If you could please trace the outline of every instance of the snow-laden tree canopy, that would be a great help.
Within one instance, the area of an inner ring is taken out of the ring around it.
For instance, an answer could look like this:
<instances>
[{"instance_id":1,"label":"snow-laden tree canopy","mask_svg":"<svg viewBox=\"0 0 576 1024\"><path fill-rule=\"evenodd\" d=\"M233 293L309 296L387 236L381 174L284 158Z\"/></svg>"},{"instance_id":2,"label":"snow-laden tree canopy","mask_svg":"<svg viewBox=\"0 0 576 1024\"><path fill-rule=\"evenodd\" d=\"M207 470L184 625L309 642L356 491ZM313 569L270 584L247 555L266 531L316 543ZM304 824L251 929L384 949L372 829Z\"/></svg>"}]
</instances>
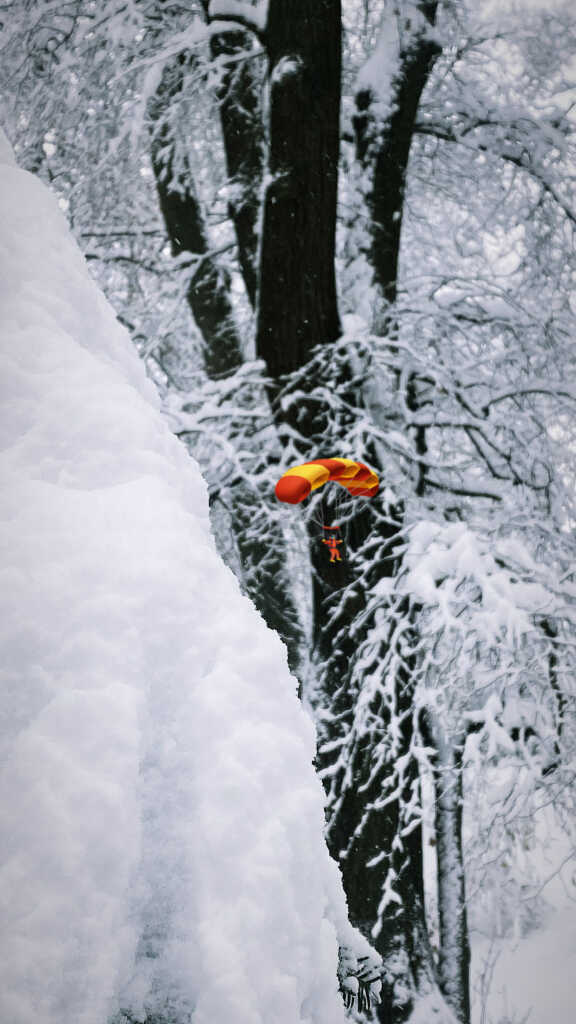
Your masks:
<instances>
[{"instance_id":1,"label":"snow-laden tree canopy","mask_svg":"<svg viewBox=\"0 0 576 1024\"><path fill-rule=\"evenodd\" d=\"M127 335L91 278L54 197L35 177L17 168L5 140L0 148L0 299L3 320L1 449L2 611L1 831L0 900L4 920L0 967L0 1019L11 1024L98 1024L174 1014L198 1024L337 1024L345 1019L337 978L339 945L348 949L349 968L370 949L349 927L338 871L323 842L323 792L313 770L314 731L298 700L280 640L264 623L217 554L209 526L206 491L198 469L162 419L157 399Z\"/></svg>"}]
</instances>

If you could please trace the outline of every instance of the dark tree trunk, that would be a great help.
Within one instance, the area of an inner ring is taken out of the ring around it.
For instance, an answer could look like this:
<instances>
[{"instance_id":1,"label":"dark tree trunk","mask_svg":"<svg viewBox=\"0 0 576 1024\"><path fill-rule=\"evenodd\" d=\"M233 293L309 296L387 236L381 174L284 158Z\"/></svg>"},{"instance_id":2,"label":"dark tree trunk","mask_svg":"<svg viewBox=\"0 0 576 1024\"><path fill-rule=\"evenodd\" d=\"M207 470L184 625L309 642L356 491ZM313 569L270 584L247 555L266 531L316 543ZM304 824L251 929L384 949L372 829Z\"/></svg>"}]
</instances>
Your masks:
<instances>
[{"instance_id":1,"label":"dark tree trunk","mask_svg":"<svg viewBox=\"0 0 576 1024\"><path fill-rule=\"evenodd\" d=\"M269 135L268 178L265 190L259 271L259 290L256 345L258 355L264 359L274 380L305 365L314 346L335 340L340 333L335 276L335 242L338 165L341 58L341 19L340 0L291 0L270 0L266 41L269 64Z\"/></svg>"},{"instance_id":2,"label":"dark tree trunk","mask_svg":"<svg viewBox=\"0 0 576 1024\"><path fill-rule=\"evenodd\" d=\"M406 176L410 148L414 135L416 118L423 90L441 49L421 28L411 32L408 12L404 20L405 47L399 51L397 71L391 75L391 113L383 121L378 111L378 95L368 86L363 86L356 92L356 111L354 122L356 137L357 157L361 165L369 174L369 183L365 195L369 216L367 221L369 238L368 261L372 269L374 282L385 304L393 303L396 298L398 268ZM430 27L435 23L437 0L423 0L417 7Z\"/></svg>"},{"instance_id":3,"label":"dark tree trunk","mask_svg":"<svg viewBox=\"0 0 576 1024\"><path fill-rule=\"evenodd\" d=\"M370 701L369 715L373 724L369 734L354 742L344 772L330 779L329 844L341 867L351 919L382 955L384 964L382 1000L377 1018L386 1024L402 1024L409 1018L418 995L437 988L437 976L427 930L423 882L422 831L417 812L406 810L419 802L418 766L410 751L414 740L414 648L417 638L409 625L412 615L406 602L391 613L388 635L374 642L371 659L363 649L363 677L388 675L387 699L381 693ZM348 602L339 599L340 615L333 620L337 636L324 636L324 695L333 717L322 729L327 751L319 755L320 768L328 770L335 765L331 744L348 733L363 683L354 683L353 667L359 648L375 628L374 618L368 611L368 590L385 576L395 576L401 560L397 551L402 512L390 510L386 521L372 523L378 534L381 557L362 586L348 587ZM381 903L386 892L389 897L385 908Z\"/></svg>"},{"instance_id":4,"label":"dark tree trunk","mask_svg":"<svg viewBox=\"0 0 576 1024\"><path fill-rule=\"evenodd\" d=\"M276 398L284 375L300 370L310 359L314 347L322 343L328 350L340 331L334 273L339 115L340 41L340 6L326 0L312 7L303 0L287 5L271 0L267 40L270 68L269 163L261 245L257 351L266 360ZM385 793L387 765L375 772L370 742L356 747L348 784L329 822L328 838L333 853L340 861L352 920L384 955L387 968L381 1019L395 1023L408 1019L416 992L436 984L424 916L421 832L416 824L401 843L397 841L402 822L402 799L392 798L376 812L370 806ZM311 536L315 594L315 645L330 712L340 724L351 716L355 696L352 681L355 652L374 624L366 609L371 589L382 577L396 572L395 550L399 527L382 508L380 514L366 510L356 517L348 543L348 556L352 558L375 528L381 551L371 573L353 580L348 567L331 566L317 537ZM322 378L322 362L294 384L299 400L290 405L288 391L274 407L280 426L285 421L299 433L303 456L312 457L316 445L339 445L346 423L334 424L333 414L308 394ZM400 754L408 752L412 738L412 684L409 657L398 672L395 711L401 723ZM394 870L398 899L375 940L373 933L386 883ZM351 386L351 374L343 369L332 385L348 403L352 420L362 401L357 386ZM415 764L406 770L402 783L406 800L417 782ZM383 733L389 721L390 708L374 708ZM387 654L385 640L378 647L372 669L376 670ZM346 596L335 611L333 598L346 584ZM320 755L321 765L330 760Z\"/></svg>"},{"instance_id":5,"label":"dark tree trunk","mask_svg":"<svg viewBox=\"0 0 576 1024\"><path fill-rule=\"evenodd\" d=\"M266 534L252 529L254 520L254 508L259 499L241 483L233 489L234 506L232 510L233 530L243 571L241 581L246 591L262 615L268 627L276 631L285 643L288 654L288 665L297 678L301 667L302 647L304 642L302 622L296 607L287 570L286 543L277 524L271 523Z\"/></svg>"},{"instance_id":6,"label":"dark tree trunk","mask_svg":"<svg viewBox=\"0 0 576 1024\"><path fill-rule=\"evenodd\" d=\"M383 672L383 665L396 664L388 702L377 698L369 709L375 724L371 737L357 746L352 771L342 784L342 798L332 793L334 813L328 825L332 850L339 853L352 920L371 938L375 922L380 918L379 931L372 940L384 958L385 976L379 1018L387 1024L403 1024L411 1014L417 995L437 988L436 968L429 942L424 903L422 833L418 822L405 820L405 810L419 790L418 767L410 752L414 737L413 699L414 695L413 650L416 639L409 624L412 615L406 606L400 614L407 626L404 637L391 624L388 638L374 645L373 661L364 667L365 674ZM395 76L390 76L393 89L392 114L386 121L378 120L378 97L365 87L357 93L357 155L364 183L365 217L369 247L366 253L380 305L385 309L395 298L406 171L418 104L437 49L419 34L405 52L400 52ZM380 559L374 559L371 574L349 590L350 597L340 616L337 658L331 657L338 620L334 620L322 643L322 653L329 663L325 678L336 723L335 729L326 728L326 740L335 739L351 716L357 695L349 681L356 650L369 636L375 625L368 608L371 591L383 576L395 576L399 568L398 548L403 526L403 510L380 510L369 523L367 513L362 515L354 548L359 549L372 531L372 542L380 546ZM378 740L385 745L393 714L398 735L395 744L388 747L388 755L377 759L373 748ZM392 889L395 895L383 911L379 910L384 892ZM330 763L330 752L322 759L325 767ZM406 765L398 778L398 763ZM436 4L427 6L433 16Z\"/></svg>"},{"instance_id":7,"label":"dark tree trunk","mask_svg":"<svg viewBox=\"0 0 576 1024\"><path fill-rule=\"evenodd\" d=\"M170 103L181 90L187 59L182 55L166 68L156 94L148 103L148 112L151 122L151 156L159 202L174 257L188 254L198 259L191 274L187 292L188 303L194 320L203 338L203 354L206 371L211 378L227 374L240 365L243 358L240 340L234 320L227 279L211 251L200 203L194 187L194 178L185 152L177 145L170 117Z\"/></svg>"},{"instance_id":8,"label":"dark tree trunk","mask_svg":"<svg viewBox=\"0 0 576 1024\"><path fill-rule=\"evenodd\" d=\"M339 856L352 920L370 937L384 958L385 974L379 1019L387 1024L402 1024L409 1018L419 995L438 989L439 980L428 936L423 885L422 830L416 818L406 820L406 808L413 804L419 790L418 766L411 753L414 736L414 649L417 638L410 624L412 614L406 606L401 613L407 628L404 637L398 637L392 624L388 638L375 645L372 663L363 665L365 676L383 671L383 665L397 664L388 700L374 699L369 711L375 724L369 737L357 742L352 763L341 783L341 794L331 792L333 812L329 822L329 839L333 852ZM385 316L376 318L376 328L386 327L386 311L396 297L404 192L410 147L422 92L439 49L419 27L399 54L395 73L390 75L391 114L385 121L379 120L378 96L366 87L357 92L357 155L363 181L368 244L366 255L371 267L378 308ZM374 542L380 544L380 560L374 560L372 574L348 589L348 599L320 637L321 652L328 665L324 675L335 725L325 726L328 754L321 757L322 767L330 766L330 742L344 733L358 695L350 684L356 648L368 638L375 625L368 611L370 592L384 575L394 576L400 567L396 552L402 534L402 509L378 515L361 515L352 553L365 543L371 528ZM378 740L386 751L386 735L390 728L398 734L385 755L374 755ZM436 3L420 5L430 24L434 20ZM417 449L425 454L426 438L421 433L416 439ZM384 910L380 910L383 893L394 892ZM461 950L467 950L465 919ZM468 994L467 975L460 992ZM416 389L412 380L409 384L411 399ZM398 764L405 764L399 777Z\"/></svg>"},{"instance_id":9,"label":"dark tree trunk","mask_svg":"<svg viewBox=\"0 0 576 1024\"><path fill-rule=\"evenodd\" d=\"M291 440L306 458L339 453L347 423L335 424L333 412L313 391L319 384L340 330L334 272L339 118L340 43L340 5L334 0L284 2L271 0L266 38L269 61L269 157L260 254L256 353L267 362L273 408L280 429L289 424ZM380 1019L387 1024L402 1024L409 1018L418 994L437 990L436 970L429 944L424 907L421 828L416 819L406 820L405 806L413 802L418 786L417 763L410 755L413 738L413 640L391 625L388 637L380 638L359 674L382 671L383 664L394 665L391 703L376 697L371 710L379 740L385 737L393 715L398 734L393 754L397 763L375 761L373 735L357 742L343 778L332 778L333 799L328 830L330 848L341 864L351 919L384 955L386 973ZM378 634L369 600L378 581L397 572L402 515L377 502L355 518L347 543L350 563L366 543L376 543L380 550L370 569L355 577L348 566L332 566L312 529L311 555L314 572L314 644L330 717L324 739L338 741L347 730L362 683L355 674L357 651L370 635ZM397 82L399 110L393 121L362 149L362 129L358 124L360 159L372 178L368 215L374 220L370 253L376 284L385 302L395 296L401 210L408 154L419 98L432 62L429 51L425 62L410 49ZM341 366L329 384L348 405L350 423L361 410L362 395L350 369ZM399 759L403 764L399 793L389 784ZM382 898L391 881L396 898L381 912ZM334 748L319 755L319 765L330 769ZM314 347L324 345L326 355L309 364ZM410 612L404 608L404 621L410 634ZM341 452L352 457L363 457L359 452Z\"/></svg>"},{"instance_id":10,"label":"dark tree trunk","mask_svg":"<svg viewBox=\"0 0 576 1024\"><path fill-rule=\"evenodd\" d=\"M261 59L254 53L252 36L248 32L231 30L212 35L210 41L210 51L219 68L219 82L217 90L228 179L231 186L231 195L228 203L229 215L234 225L238 246L238 256L246 291L252 306L256 306L257 272L258 223L264 161L264 142L261 104L263 75L261 69ZM208 18L209 0L202 0L205 13Z\"/></svg>"},{"instance_id":11,"label":"dark tree trunk","mask_svg":"<svg viewBox=\"0 0 576 1024\"><path fill-rule=\"evenodd\" d=\"M555 622L549 618L542 618L541 627L550 644L547 658L548 664L548 681L553 694L555 709L555 726L557 737L555 745L555 753L560 754L560 743L562 739L568 705L568 700L560 685L558 674L558 657L556 645L558 641L558 628ZM547 767L548 772L556 765L552 762Z\"/></svg>"}]
</instances>

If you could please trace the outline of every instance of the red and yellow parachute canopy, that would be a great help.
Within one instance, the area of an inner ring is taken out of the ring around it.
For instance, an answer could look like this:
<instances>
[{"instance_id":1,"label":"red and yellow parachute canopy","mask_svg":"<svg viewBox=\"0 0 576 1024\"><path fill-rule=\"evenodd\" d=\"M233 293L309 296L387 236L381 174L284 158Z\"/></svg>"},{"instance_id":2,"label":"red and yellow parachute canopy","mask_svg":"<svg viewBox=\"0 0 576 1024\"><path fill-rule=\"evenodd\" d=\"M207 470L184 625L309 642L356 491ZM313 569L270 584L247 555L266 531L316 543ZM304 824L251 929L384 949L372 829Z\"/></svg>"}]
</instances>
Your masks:
<instances>
[{"instance_id":1,"label":"red and yellow parachute canopy","mask_svg":"<svg viewBox=\"0 0 576 1024\"><path fill-rule=\"evenodd\" d=\"M343 458L328 458L315 460L293 467L286 471L279 480L275 489L276 496L280 501L293 504L299 503L313 491L329 481L335 481L344 487L351 496L373 497L378 490L379 482L377 474L363 463Z\"/></svg>"}]
</instances>

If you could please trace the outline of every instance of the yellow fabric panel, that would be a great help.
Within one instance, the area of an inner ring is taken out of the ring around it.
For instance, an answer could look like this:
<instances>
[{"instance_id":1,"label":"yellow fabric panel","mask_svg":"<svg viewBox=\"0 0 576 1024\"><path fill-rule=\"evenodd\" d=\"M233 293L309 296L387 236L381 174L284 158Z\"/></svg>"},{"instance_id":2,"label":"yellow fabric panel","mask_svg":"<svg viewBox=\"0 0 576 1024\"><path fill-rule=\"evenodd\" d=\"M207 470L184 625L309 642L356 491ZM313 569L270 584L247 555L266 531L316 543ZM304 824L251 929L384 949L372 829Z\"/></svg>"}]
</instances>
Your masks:
<instances>
[{"instance_id":1,"label":"yellow fabric panel","mask_svg":"<svg viewBox=\"0 0 576 1024\"><path fill-rule=\"evenodd\" d=\"M295 476L302 477L308 480L313 490L321 486L328 481L330 474L328 469L320 465L314 465L306 463L292 468L286 471L283 476Z\"/></svg>"}]
</instances>

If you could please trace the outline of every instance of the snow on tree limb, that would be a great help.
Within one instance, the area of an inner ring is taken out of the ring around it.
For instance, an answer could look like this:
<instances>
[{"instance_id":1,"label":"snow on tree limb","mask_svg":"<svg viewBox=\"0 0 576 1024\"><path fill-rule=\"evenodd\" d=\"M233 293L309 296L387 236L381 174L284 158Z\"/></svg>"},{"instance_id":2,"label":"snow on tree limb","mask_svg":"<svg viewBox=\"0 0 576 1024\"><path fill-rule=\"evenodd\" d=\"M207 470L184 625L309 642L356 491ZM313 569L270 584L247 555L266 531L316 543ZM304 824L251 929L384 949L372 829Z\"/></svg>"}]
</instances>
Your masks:
<instances>
[{"instance_id":1,"label":"snow on tree limb","mask_svg":"<svg viewBox=\"0 0 576 1024\"><path fill-rule=\"evenodd\" d=\"M210 0L208 15L211 22L222 22L226 29L231 28L228 23L232 22L241 27L252 31L260 38L264 37L266 31L268 0L261 0L257 5L252 5L241 0Z\"/></svg>"},{"instance_id":2,"label":"snow on tree limb","mask_svg":"<svg viewBox=\"0 0 576 1024\"><path fill-rule=\"evenodd\" d=\"M426 121L416 125L416 130L419 134L432 136L445 141L457 143L471 151L482 153L489 153L503 160L512 164L533 178L542 188L560 207L572 223L576 225L576 210L562 194L558 185L551 180L549 172L535 162L527 152L520 154L502 144L501 140L497 140L493 143L477 140L463 133Z\"/></svg>"}]
</instances>

